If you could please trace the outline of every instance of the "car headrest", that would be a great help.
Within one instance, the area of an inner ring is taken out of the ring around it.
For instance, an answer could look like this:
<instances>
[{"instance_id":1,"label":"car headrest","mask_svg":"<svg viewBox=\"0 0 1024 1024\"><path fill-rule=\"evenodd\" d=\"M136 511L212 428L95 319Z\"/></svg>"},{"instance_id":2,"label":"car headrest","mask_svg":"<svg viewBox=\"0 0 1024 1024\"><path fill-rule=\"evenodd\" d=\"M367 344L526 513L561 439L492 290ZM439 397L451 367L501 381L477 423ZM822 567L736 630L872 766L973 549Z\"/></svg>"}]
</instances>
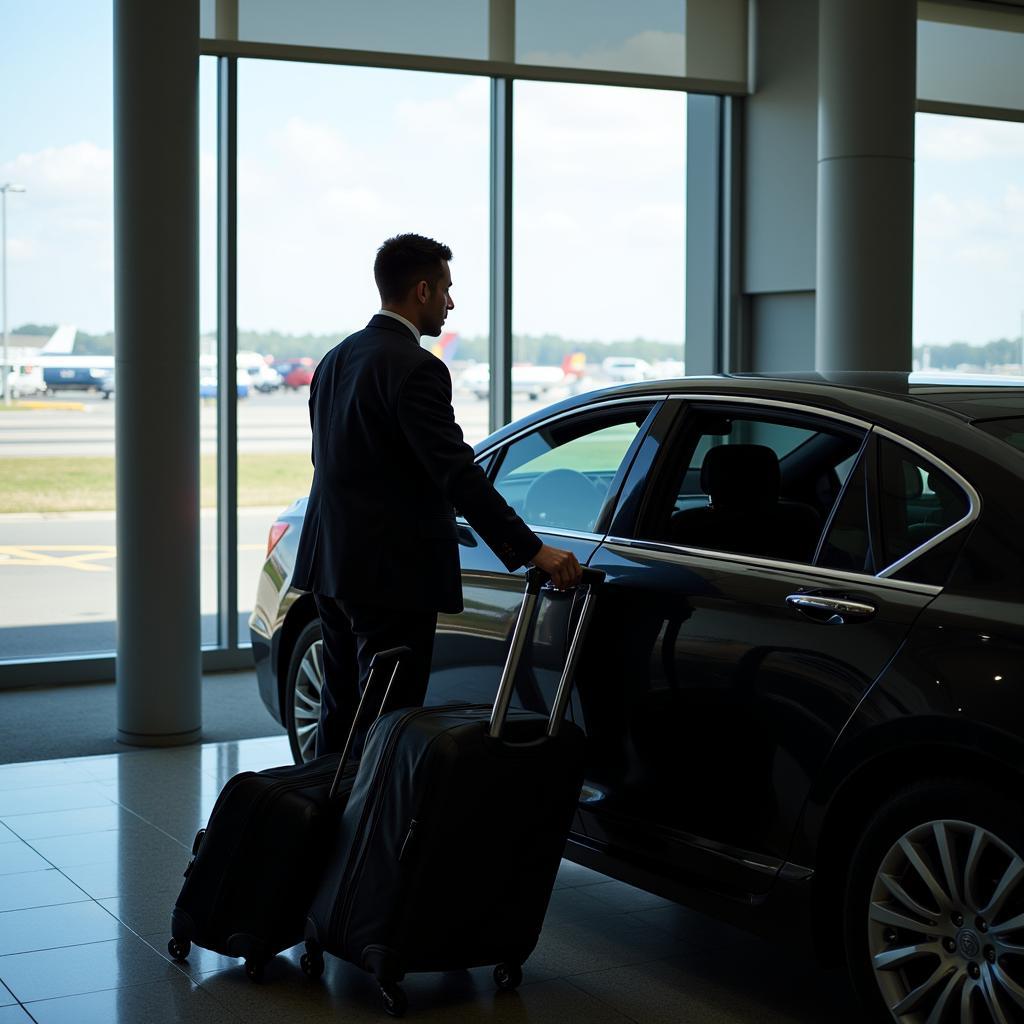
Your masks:
<instances>
[{"instance_id":1,"label":"car headrest","mask_svg":"<svg viewBox=\"0 0 1024 1024\"><path fill-rule=\"evenodd\" d=\"M767 446L751 444L728 444L714 447L707 452L701 467L701 487L710 497L712 506L720 508L772 504L778 500L780 484L780 473L778 460L773 450Z\"/></svg>"}]
</instances>

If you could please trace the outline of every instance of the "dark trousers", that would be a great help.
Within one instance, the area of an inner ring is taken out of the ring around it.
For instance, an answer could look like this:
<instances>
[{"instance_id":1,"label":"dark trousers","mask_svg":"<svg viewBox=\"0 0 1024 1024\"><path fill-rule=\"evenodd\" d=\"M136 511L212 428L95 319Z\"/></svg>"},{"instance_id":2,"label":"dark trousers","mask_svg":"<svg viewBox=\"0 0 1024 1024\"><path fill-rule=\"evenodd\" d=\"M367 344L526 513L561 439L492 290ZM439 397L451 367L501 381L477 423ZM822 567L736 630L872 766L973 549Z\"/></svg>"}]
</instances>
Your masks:
<instances>
[{"instance_id":1,"label":"dark trousers","mask_svg":"<svg viewBox=\"0 0 1024 1024\"><path fill-rule=\"evenodd\" d=\"M361 604L315 595L323 633L324 681L316 742L316 754L340 753L345 744L359 698L367 683L371 659L377 652L406 645L412 651L403 657L388 702L389 709L422 705L427 690L437 617L435 611L416 611ZM374 682L379 691L370 695L372 711L356 737L352 754L361 753L363 738L373 720L391 673L388 667Z\"/></svg>"}]
</instances>

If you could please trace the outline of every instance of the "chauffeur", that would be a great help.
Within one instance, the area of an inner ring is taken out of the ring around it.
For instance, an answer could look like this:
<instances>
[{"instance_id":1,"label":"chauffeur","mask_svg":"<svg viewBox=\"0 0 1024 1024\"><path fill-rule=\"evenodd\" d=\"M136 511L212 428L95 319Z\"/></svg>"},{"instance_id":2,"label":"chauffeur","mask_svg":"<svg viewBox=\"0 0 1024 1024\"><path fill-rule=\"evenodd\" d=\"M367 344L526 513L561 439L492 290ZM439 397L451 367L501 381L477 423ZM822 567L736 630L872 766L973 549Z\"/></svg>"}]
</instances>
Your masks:
<instances>
[{"instance_id":1,"label":"chauffeur","mask_svg":"<svg viewBox=\"0 0 1024 1024\"><path fill-rule=\"evenodd\" d=\"M323 629L324 679L316 747L317 755L342 750L357 696L351 682L356 669L362 691L374 653L403 644L411 649L399 669L393 706L420 704L425 696L438 612L461 612L463 605L454 505L510 571L530 562L549 573L555 585L564 589L579 581L580 567L573 553L544 545L497 492L475 460L453 415L450 374L443 362L419 345L421 335L439 336L452 303L449 247L422 236L407 233L387 240L378 251L373 270L383 306L366 327L335 346L319 363L310 386L313 480L296 557L292 585L313 592Z\"/></svg>"}]
</instances>

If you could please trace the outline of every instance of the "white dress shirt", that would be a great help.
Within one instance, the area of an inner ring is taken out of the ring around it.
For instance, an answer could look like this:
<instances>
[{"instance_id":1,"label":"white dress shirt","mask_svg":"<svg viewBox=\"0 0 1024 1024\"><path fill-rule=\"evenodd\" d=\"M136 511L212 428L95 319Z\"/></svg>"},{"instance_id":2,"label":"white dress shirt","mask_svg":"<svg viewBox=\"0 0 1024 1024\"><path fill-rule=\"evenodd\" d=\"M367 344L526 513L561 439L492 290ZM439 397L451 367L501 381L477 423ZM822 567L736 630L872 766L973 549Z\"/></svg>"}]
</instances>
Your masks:
<instances>
[{"instance_id":1,"label":"white dress shirt","mask_svg":"<svg viewBox=\"0 0 1024 1024\"><path fill-rule=\"evenodd\" d=\"M394 312L385 309L381 309L378 314L391 317L397 320L409 328L413 333L418 344L420 342L421 336L420 332L415 325L402 316Z\"/></svg>"}]
</instances>

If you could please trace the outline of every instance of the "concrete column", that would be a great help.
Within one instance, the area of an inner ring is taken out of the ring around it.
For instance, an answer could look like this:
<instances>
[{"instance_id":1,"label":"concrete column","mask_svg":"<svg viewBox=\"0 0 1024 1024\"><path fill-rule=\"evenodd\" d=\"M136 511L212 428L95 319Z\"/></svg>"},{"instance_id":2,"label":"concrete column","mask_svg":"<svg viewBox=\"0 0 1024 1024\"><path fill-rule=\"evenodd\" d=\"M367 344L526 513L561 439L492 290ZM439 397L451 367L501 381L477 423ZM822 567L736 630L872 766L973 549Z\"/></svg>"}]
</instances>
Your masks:
<instances>
[{"instance_id":1,"label":"concrete column","mask_svg":"<svg viewBox=\"0 0 1024 1024\"><path fill-rule=\"evenodd\" d=\"M820 370L910 370L911 364L915 80L916 76L916 5L913 0L821 0L819 14L818 189L816 303L816 368Z\"/></svg>"},{"instance_id":2,"label":"concrete column","mask_svg":"<svg viewBox=\"0 0 1024 1024\"><path fill-rule=\"evenodd\" d=\"M114 0L115 272L118 641L117 645L118 739L137 745L174 745L198 740L201 730L201 655L199 567L198 376L198 0L155 3L150 0Z\"/></svg>"}]
</instances>

